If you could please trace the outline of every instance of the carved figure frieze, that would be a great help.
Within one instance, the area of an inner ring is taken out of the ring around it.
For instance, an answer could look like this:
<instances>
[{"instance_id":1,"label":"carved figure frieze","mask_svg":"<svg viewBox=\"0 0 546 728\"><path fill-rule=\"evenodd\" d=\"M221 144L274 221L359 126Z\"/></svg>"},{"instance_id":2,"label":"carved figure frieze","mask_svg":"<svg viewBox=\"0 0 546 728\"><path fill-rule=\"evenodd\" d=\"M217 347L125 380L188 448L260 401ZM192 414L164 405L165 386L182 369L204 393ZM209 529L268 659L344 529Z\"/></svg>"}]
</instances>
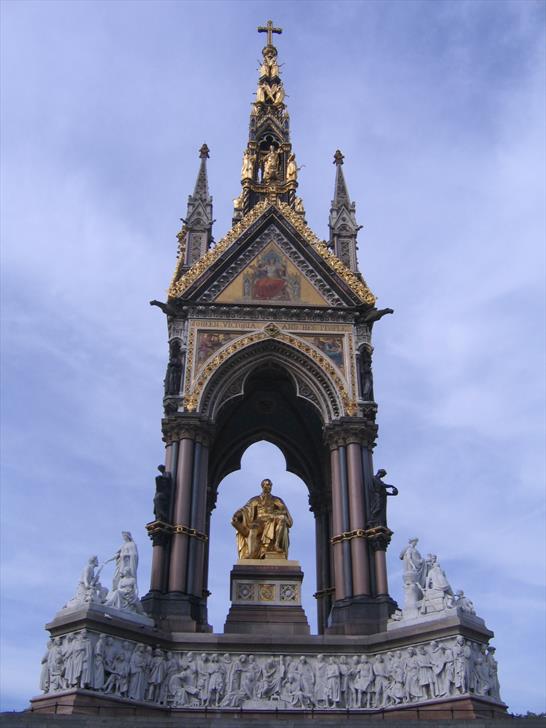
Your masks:
<instances>
[{"instance_id":1,"label":"carved figure frieze","mask_svg":"<svg viewBox=\"0 0 546 728\"><path fill-rule=\"evenodd\" d=\"M160 647L84 630L49 639L42 663L40 686L44 693L51 694L72 688L83 688L101 694L110 694L132 701L144 701L171 708L218 709L224 707L274 709L281 708L376 710L401 705L418 705L429 700L470 695L483 696L497 703L501 702L495 648L458 636L424 642L393 651L351 654L285 654L200 652L166 651Z\"/></svg>"}]
</instances>

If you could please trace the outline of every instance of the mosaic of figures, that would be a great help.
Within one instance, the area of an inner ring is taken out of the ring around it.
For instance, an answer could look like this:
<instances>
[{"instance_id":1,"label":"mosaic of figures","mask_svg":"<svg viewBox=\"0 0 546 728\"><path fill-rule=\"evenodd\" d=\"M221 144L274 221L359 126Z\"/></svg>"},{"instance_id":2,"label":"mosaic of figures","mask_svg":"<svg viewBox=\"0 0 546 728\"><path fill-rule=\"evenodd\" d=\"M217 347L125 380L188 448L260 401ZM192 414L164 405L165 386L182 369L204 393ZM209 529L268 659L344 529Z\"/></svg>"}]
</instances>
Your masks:
<instances>
[{"instance_id":1,"label":"mosaic of figures","mask_svg":"<svg viewBox=\"0 0 546 728\"><path fill-rule=\"evenodd\" d=\"M329 304L307 278L298 269L283 251L273 243L269 243L254 259L222 292L215 300L219 302L230 303L285 304L298 305L304 304L318 306L324 306Z\"/></svg>"},{"instance_id":2,"label":"mosaic of figures","mask_svg":"<svg viewBox=\"0 0 546 728\"><path fill-rule=\"evenodd\" d=\"M173 708L200 708L241 707L252 708L377 709L469 694L488 696L498 703L500 699L495 649L459 636L374 655L276 655L205 652L174 652L101 634L83 630L49 640L42 664L40 687L46 694L79 687L136 701L147 701Z\"/></svg>"},{"instance_id":3,"label":"mosaic of figures","mask_svg":"<svg viewBox=\"0 0 546 728\"><path fill-rule=\"evenodd\" d=\"M301 295L301 276L295 273L290 273L287 258L271 245L257 258L255 263L248 267L243 274L243 299L251 301L274 301L299 302Z\"/></svg>"},{"instance_id":4,"label":"mosaic of figures","mask_svg":"<svg viewBox=\"0 0 546 728\"><path fill-rule=\"evenodd\" d=\"M321 334L319 335L305 335L301 337L307 340L315 346L324 354L342 371L344 371L344 337L342 336L329 334Z\"/></svg>"},{"instance_id":5,"label":"mosaic of figures","mask_svg":"<svg viewBox=\"0 0 546 728\"><path fill-rule=\"evenodd\" d=\"M193 370L194 375L200 370L205 363L225 345L245 335L250 331L256 331L256 323L252 322L246 330L245 322L236 323L240 328L236 329L228 328L213 328L215 321L211 326L209 322L203 322L207 327L202 329L194 324L190 338L190 354L193 358L194 363ZM312 333L305 333L298 331L291 331L292 335L309 342L323 354L345 375L345 368L348 363L345 351L345 335L332 332L320 330ZM190 370L187 374L186 388L190 383ZM225 322L218 322L220 327L225 326ZM351 382L354 388L355 384L351 377ZM326 327L316 326L319 330Z\"/></svg>"},{"instance_id":6,"label":"mosaic of figures","mask_svg":"<svg viewBox=\"0 0 546 728\"><path fill-rule=\"evenodd\" d=\"M196 351L196 369L200 368L214 353L227 343L244 334L246 332L240 331L199 331L197 336Z\"/></svg>"}]
</instances>

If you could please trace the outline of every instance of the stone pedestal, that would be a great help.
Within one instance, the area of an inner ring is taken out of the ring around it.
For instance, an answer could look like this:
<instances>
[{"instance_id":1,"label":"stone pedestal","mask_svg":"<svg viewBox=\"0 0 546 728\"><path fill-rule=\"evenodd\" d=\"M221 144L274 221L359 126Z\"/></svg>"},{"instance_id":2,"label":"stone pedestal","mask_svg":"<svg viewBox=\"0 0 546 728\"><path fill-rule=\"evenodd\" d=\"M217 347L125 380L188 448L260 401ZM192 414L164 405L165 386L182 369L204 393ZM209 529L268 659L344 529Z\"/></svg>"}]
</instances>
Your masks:
<instances>
[{"instance_id":1,"label":"stone pedestal","mask_svg":"<svg viewBox=\"0 0 546 728\"><path fill-rule=\"evenodd\" d=\"M310 635L310 628L304 611L301 605L301 589L303 574L299 562L290 560L273 558L261 560L251 559L241 559L234 566L230 575L232 605L226 619L224 632L259 635Z\"/></svg>"}]
</instances>

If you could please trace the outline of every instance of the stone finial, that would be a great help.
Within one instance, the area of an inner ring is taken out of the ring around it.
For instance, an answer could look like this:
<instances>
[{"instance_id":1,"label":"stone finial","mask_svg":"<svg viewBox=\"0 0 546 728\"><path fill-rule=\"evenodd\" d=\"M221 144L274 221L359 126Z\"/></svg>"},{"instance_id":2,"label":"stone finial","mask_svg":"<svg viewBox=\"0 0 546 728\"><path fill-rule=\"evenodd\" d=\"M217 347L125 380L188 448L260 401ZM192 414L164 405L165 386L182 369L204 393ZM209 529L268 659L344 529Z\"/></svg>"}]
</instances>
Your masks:
<instances>
[{"instance_id":1,"label":"stone finial","mask_svg":"<svg viewBox=\"0 0 546 728\"><path fill-rule=\"evenodd\" d=\"M201 159L205 158L209 158L209 149L206 143L204 143L201 147L199 151L199 155Z\"/></svg>"},{"instance_id":2,"label":"stone finial","mask_svg":"<svg viewBox=\"0 0 546 728\"><path fill-rule=\"evenodd\" d=\"M343 165L344 161L344 156L340 150L339 149L335 151L334 157L334 161L333 163L337 166Z\"/></svg>"}]
</instances>

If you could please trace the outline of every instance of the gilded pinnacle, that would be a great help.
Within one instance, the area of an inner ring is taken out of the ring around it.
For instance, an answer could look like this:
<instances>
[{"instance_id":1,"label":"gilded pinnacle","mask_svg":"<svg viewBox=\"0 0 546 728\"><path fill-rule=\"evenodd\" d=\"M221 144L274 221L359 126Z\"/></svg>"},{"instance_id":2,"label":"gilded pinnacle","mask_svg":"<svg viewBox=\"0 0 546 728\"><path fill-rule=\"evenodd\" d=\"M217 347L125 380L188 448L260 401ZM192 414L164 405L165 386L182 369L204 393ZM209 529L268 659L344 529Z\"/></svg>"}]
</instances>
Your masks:
<instances>
[{"instance_id":1,"label":"gilded pinnacle","mask_svg":"<svg viewBox=\"0 0 546 728\"><path fill-rule=\"evenodd\" d=\"M256 29L260 33L264 32L267 33L267 46L273 46L272 39L272 33L281 34L283 29L274 27L272 20L268 20L266 26L260 26Z\"/></svg>"},{"instance_id":2,"label":"gilded pinnacle","mask_svg":"<svg viewBox=\"0 0 546 728\"><path fill-rule=\"evenodd\" d=\"M334 158L334 162L333 162L336 166L343 165L344 161L344 156L340 150L339 149L335 151Z\"/></svg>"}]
</instances>

